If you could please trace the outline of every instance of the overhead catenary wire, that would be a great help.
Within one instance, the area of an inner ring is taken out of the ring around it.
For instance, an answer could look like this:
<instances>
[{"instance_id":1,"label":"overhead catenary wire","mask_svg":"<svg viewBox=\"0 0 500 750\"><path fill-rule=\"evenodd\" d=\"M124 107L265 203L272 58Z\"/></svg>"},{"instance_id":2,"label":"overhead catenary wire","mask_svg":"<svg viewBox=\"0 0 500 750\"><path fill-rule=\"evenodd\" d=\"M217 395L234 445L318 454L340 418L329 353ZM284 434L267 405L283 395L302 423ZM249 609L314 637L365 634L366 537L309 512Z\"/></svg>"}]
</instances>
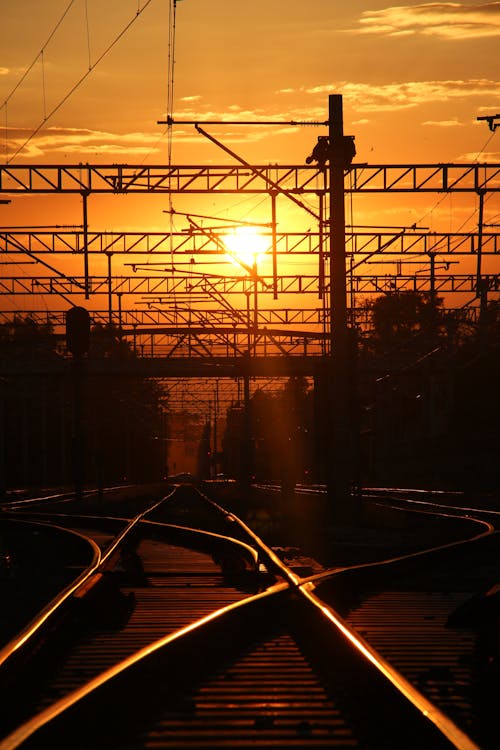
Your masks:
<instances>
[{"instance_id":1,"label":"overhead catenary wire","mask_svg":"<svg viewBox=\"0 0 500 750\"><path fill-rule=\"evenodd\" d=\"M416 223L418 224L424 221L448 196L448 195L452 196L452 193L444 193L428 211L420 217L420 218ZM484 144L473 160L474 163L478 163L480 157L485 151L488 146L495 135L496 130L494 130L489 136ZM460 226L459 230L472 218L475 212L475 210Z\"/></svg>"},{"instance_id":2,"label":"overhead catenary wire","mask_svg":"<svg viewBox=\"0 0 500 750\"><path fill-rule=\"evenodd\" d=\"M86 31L87 43L88 65L90 71L91 65L91 52L90 29L89 21L88 4L88 0L85 0L85 17Z\"/></svg>"},{"instance_id":3,"label":"overhead catenary wire","mask_svg":"<svg viewBox=\"0 0 500 750\"><path fill-rule=\"evenodd\" d=\"M26 69L18 81L2 103L1 107L5 107L29 74L42 55L73 5L76 0L70 0L70 1L66 8L57 22L39 51L31 63Z\"/></svg>"},{"instance_id":4,"label":"overhead catenary wire","mask_svg":"<svg viewBox=\"0 0 500 750\"><path fill-rule=\"evenodd\" d=\"M144 5L138 9L136 13L125 25L117 35L92 64L89 65L89 69L80 77L63 97L58 102L51 110L48 114L44 113L44 117L32 131L28 137L24 140L9 158L6 158L6 163L11 163L24 149L29 142L39 133L42 128L68 100L121 39L149 5L154 0L145 0ZM4 105L5 107L13 91L10 96L5 100ZM54 35L55 29L49 38L50 39ZM36 62L35 60L30 69L31 69ZM28 72L22 77L25 78ZM22 83L19 82L16 88ZM58 23L58 27L62 20Z\"/></svg>"},{"instance_id":5,"label":"overhead catenary wire","mask_svg":"<svg viewBox=\"0 0 500 750\"><path fill-rule=\"evenodd\" d=\"M168 61L167 84L167 130L168 152L168 164L171 166L173 141L172 124L174 104L175 72L175 48L176 26L176 14L177 0L169 0L168 44Z\"/></svg>"},{"instance_id":6,"label":"overhead catenary wire","mask_svg":"<svg viewBox=\"0 0 500 750\"><path fill-rule=\"evenodd\" d=\"M169 0L168 37L167 86L167 101L166 105L167 115L167 160L169 167L172 165L173 141L173 131L172 122L175 97L174 98L175 80L175 49L177 0ZM175 212L173 206L172 193L169 191L168 202L170 240L170 250L171 262L173 263L174 250L173 246L174 216Z\"/></svg>"},{"instance_id":7,"label":"overhead catenary wire","mask_svg":"<svg viewBox=\"0 0 500 750\"><path fill-rule=\"evenodd\" d=\"M76 0L71 0L54 26L48 37L30 64L26 68L17 82L13 87L0 106L4 111L4 125L5 143L4 147L6 164L8 162L8 131L9 127L8 116L8 104L39 60L42 62L42 75L43 97L44 117L46 118L45 80L44 52Z\"/></svg>"}]
</instances>

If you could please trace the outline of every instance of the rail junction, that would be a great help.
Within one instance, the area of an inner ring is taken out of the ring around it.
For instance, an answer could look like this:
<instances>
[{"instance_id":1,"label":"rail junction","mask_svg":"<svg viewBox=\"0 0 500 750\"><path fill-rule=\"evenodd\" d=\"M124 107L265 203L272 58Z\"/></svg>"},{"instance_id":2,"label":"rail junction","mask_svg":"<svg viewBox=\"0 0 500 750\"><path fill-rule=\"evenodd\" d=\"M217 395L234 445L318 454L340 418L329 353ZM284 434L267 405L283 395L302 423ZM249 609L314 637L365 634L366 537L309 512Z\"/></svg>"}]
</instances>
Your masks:
<instances>
[{"instance_id":1,"label":"rail junction","mask_svg":"<svg viewBox=\"0 0 500 750\"><path fill-rule=\"evenodd\" d=\"M256 521L242 521L233 510L257 505L217 482L201 491L195 485L182 483L160 490L127 488L111 491L101 501L88 496L80 509L71 497L3 503L2 531L11 546L13 565L19 559L20 535L7 530L8 525L38 528L41 542L37 550L66 547L59 564L71 560L74 577L62 576L60 593L47 592L25 609L25 623L9 634L0 653L0 676L4 697L1 749L41 747L169 748L230 746L344 748L456 747L469 750L495 747L493 688L498 678L498 643L491 639L499 620L495 599L498 512L484 502L474 510L458 495L366 490L363 522L356 529L316 530L314 547L289 519L286 534L269 525L259 537ZM277 513L276 499L269 487L257 502L271 517ZM26 560L18 588L21 592L41 562ZM302 496L312 518L319 499L309 492ZM205 494L226 494L226 509ZM76 533L80 552L63 535ZM397 525L397 534L387 534L391 523Z\"/></svg>"}]
</instances>

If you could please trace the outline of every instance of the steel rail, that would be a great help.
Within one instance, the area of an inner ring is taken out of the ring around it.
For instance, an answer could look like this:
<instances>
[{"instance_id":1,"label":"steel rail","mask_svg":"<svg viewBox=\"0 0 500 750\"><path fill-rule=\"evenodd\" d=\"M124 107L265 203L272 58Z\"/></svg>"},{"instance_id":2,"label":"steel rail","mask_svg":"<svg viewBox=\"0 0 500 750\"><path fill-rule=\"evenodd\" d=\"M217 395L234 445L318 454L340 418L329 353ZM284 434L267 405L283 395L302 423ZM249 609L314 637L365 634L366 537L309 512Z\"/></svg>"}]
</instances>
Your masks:
<instances>
[{"instance_id":1,"label":"steel rail","mask_svg":"<svg viewBox=\"0 0 500 750\"><path fill-rule=\"evenodd\" d=\"M289 586L285 583L275 585L267 590L216 610L141 649L50 706L16 729L0 742L0 750L12 750L18 747L36 732L99 689L108 686L112 680L124 676L128 670L169 646L176 645L189 635L203 628L208 624L240 609L255 605L268 598L287 590Z\"/></svg>"},{"instance_id":2,"label":"steel rail","mask_svg":"<svg viewBox=\"0 0 500 750\"><path fill-rule=\"evenodd\" d=\"M237 516L221 509L233 523L237 524L251 539L263 557L280 572L288 585L281 584L268 591L224 608L172 634L139 652L57 703L18 729L0 745L0 750L5 750L17 747L26 739L50 722L88 696L145 659L149 659L153 653L176 643L188 634L203 627L216 618L222 617L232 611L244 607L276 593L281 593L288 587L300 594L348 641L363 658L368 660L383 677L387 679L412 705L448 739L453 746L462 750L478 750L478 746L449 718L411 684L357 634L347 624L332 608L324 604L314 593L315 581L333 573L331 572L305 580L294 574L264 542Z\"/></svg>"},{"instance_id":3,"label":"steel rail","mask_svg":"<svg viewBox=\"0 0 500 750\"><path fill-rule=\"evenodd\" d=\"M75 530L46 520L30 520L26 517L21 519L8 515L6 519L26 524L38 525L43 527L56 528L65 533L74 535L88 542L93 551L93 562L78 577L59 594L19 633L0 649L0 668L36 635L47 623L54 614L73 597L80 595L92 584L93 579L111 566L124 541L142 521L154 527L155 522L145 519L146 515L152 512L175 494L176 488L173 488L167 496L157 501L130 520L119 517L107 517L112 521L125 522L125 526L114 538L104 551L91 539ZM249 560L251 566L256 567L258 563L258 554L251 546L240 540L200 529L192 529L178 525L162 523L161 526L186 537L201 539L205 546L215 543L222 546L230 546L238 548L241 554ZM15 507L19 508L20 504L51 501L55 498L60 499L58 494L42 498L30 499L4 505L4 508ZM102 516L77 516L72 514L70 518L71 524L82 522L86 523L98 521L102 523ZM61 522L62 514L51 513L51 517ZM48 518L45 512L44 519Z\"/></svg>"},{"instance_id":4,"label":"steel rail","mask_svg":"<svg viewBox=\"0 0 500 750\"><path fill-rule=\"evenodd\" d=\"M37 616L22 629L19 633L0 649L0 669L21 650L33 637L37 635L63 604L67 602L80 589L85 585L92 575L98 570L104 559L100 549L94 541L75 531L71 531L64 527L51 525L51 528L56 528L68 534L72 534L88 542L93 552L93 560L89 567L78 575L74 582L65 587L62 592L46 605ZM32 525L48 526L48 524L40 521L31 521ZM19 523L29 523L24 519L19 519Z\"/></svg>"},{"instance_id":5,"label":"steel rail","mask_svg":"<svg viewBox=\"0 0 500 750\"><path fill-rule=\"evenodd\" d=\"M85 571L82 571L73 583L69 585L57 596L18 634L0 649L0 669L20 651L36 635L46 626L48 622L69 600L87 587L92 578L109 565L111 559L116 553L121 543L144 514L143 512L130 521L114 540L112 544L103 552L94 541L75 531L63 526L55 526L66 533L72 533L89 542L93 550L94 558L92 562ZM48 526L50 524L38 520L32 523ZM26 519L21 520L26 523Z\"/></svg>"},{"instance_id":6,"label":"steel rail","mask_svg":"<svg viewBox=\"0 0 500 750\"><path fill-rule=\"evenodd\" d=\"M214 542L217 546L236 548L249 562L251 567L256 568L258 564L258 554L254 548L239 539L232 538L206 530L173 524L151 521L145 517L154 511L175 494L175 487L167 497L159 500L129 521L124 528L114 539L100 558L98 565L89 570L76 585L72 587L68 594L79 595L91 583L94 576L104 569L109 566L121 545L128 535L139 523L144 523L152 529L166 531L169 538L173 532L176 538L181 537L181 541L194 543L194 547L213 548ZM165 643L175 640L192 631L198 624L194 623L183 627L174 633L165 637ZM102 517L84 516L73 516L69 519L71 523L87 523L97 520L102 522ZM201 618L200 623L209 622L221 612L233 609L229 606ZM64 596L54 600L50 614L65 603L68 597ZM156 649L154 646L148 646L138 652L140 654L147 654ZM63 706L72 705L71 698L65 697L58 703ZM97 677L88 685L97 686L105 678ZM112 675L121 670L114 666L104 674ZM76 695L84 695L88 692L85 687L76 691ZM136 659L132 657L124 660L124 665L134 663ZM50 709L41 713L41 717L50 714ZM47 616L38 624L39 628L46 622ZM9 743L11 739L5 738L0 744ZM12 654L8 644L6 648L7 655ZM284 583L276 589L287 588ZM114 518L110 520L125 520L120 518ZM254 597L247 597L244 602ZM16 729L12 736L17 736ZM227 517L225 511L223 515Z\"/></svg>"},{"instance_id":7,"label":"steel rail","mask_svg":"<svg viewBox=\"0 0 500 750\"><path fill-rule=\"evenodd\" d=\"M306 583L301 586L301 593L308 598L313 605L319 609L335 628L339 630L361 654L367 658L396 688L403 695L420 711L422 715L435 725L440 732L450 741L453 746L462 750L480 750L479 746L448 717L419 691L377 652L336 613L334 609L324 604L312 591L314 583Z\"/></svg>"},{"instance_id":8,"label":"steel rail","mask_svg":"<svg viewBox=\"0 0 500 750\"><path fill-rule=\"evenodd\" d=\"M331 571L304 579L294 574L264 542L238 517L222 508L205 496L218 510L223 512L232 523L236 523L258 548L260 554L270 565L278 570L287 583L278 585L266 592L221 609L147 647L57 703L18 729L0 744L0 750L17 747L27 738L68 709L126 671L130 667L151 656L154 652L178 641L188 634L210 622L234 610L248 606L254 601L259 601L274 594L280 594L290 588L302 596L339 632L345 637L362 657L371 662L378 672L391 682L397 690L457 748L464 750L478 750L478 746L441 711L417 690L362 639L347 624L332 608L324 604L314 593L317 583L326 577L338 574L339 570ZM185 527L178 527L191 534L192 529ZM405 555L398 559L413 557L413 555ZM450 545L440 545L444 548ZM492 526L483 522L487 527Z\"/></svg>"}]
</instances>

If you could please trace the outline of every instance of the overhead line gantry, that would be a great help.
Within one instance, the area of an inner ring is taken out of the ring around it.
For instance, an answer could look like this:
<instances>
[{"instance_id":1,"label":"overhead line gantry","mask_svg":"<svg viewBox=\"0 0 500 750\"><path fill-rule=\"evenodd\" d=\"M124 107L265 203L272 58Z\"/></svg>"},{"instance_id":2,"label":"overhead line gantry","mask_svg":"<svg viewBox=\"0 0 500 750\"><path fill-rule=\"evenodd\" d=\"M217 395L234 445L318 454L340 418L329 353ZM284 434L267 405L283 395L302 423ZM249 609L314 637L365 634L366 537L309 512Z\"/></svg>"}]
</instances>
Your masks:
<instances>
[{"instance_id":1,"label":"overhead line gantry","mask_svg":"<svg viewBox=\"0 0 500 750\"><path fill-rule=\"evenodd\" d=\"M227 194L238 193L269 194L269 182L285 191L298 195L315 195L324 188L324 171L316 166L267 164L253 166L252 171L242 165L139 165L117 164L39 165L4 165L0 166L0 193L17 194L83 193L178 193L191 194L210 193ZM490 163L409 164L353 164L348 169L349 178L345 186L345 193L433 193L440 192L469 193L484 190L491 192L500 192L500 164Z\"/></svg>"}]
</instances>

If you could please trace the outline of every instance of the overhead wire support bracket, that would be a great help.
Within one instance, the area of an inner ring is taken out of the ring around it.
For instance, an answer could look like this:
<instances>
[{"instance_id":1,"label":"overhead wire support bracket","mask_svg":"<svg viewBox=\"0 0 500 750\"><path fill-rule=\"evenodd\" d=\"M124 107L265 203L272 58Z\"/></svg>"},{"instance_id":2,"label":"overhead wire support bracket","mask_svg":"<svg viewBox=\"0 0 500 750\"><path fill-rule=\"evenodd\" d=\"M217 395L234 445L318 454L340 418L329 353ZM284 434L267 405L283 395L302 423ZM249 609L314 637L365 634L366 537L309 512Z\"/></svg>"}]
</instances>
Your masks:
<instances>
[{"instance_id":1,"label":"overhead wire support bracket","mask_svg":"<svg viewBox=\"0 0 500 750\"><path fill-rule=\"evenodd\" d=\"M276 195L283 194L298 206L314 217L316 221L320 221L320 216L314 211L288 191L283 189L280 185L263 174L261 170L257 169L202 128L199 122L195 121L179 121L179 124L189 124L194 125L195 129L204 136L251 171L254 174L263 179L270 189L270 193L272 200L272 211L273 217L272 221L273 237L272 256L273 254L273 286L275 300L278 296L276 235ZM317 122L280 121L236 121L232 122L224 121L205 121L203 125L210 124L242 124L253 125L257 124L268 125L328 125L329 121ZM167 120L169 127L175 123L174 118L168 117Z\"/></svg>"},{"instance_id":2,"label":"overhead wire support bracket","mask_svg":"<svg viewBox=\"0 0 500 750\"><path fill-rule=\"evenodd\" d=\"M496 128L500 125L500 114L493 115L489 115L476 117L478 121L486 121L491 132L495 132Z\"/></svg>"},{"instance_id":3,"label":"overhead wire support bracket","mask_svg":"<svg viewBox=\"0 0 500 750\"><path fill-rule=\"evenodd\" d=\"M195 129L216 145L234 158L247 168L254 174L264 180L266 184L270 189L278 191L278 193L286 196L297 205L313 216L317 220L319 220L319 215L287 190L280 186L280 185L263 174L262 170L255 167L226 146L213 136L203 129L200 125L195 123Z\"/></svg>"},{"instance_id":4,"label":"overhead wire support bracket","mask_svg":"<svg viewBox=\"0 0 500 750\"><path fill-rule=\"evenodd\" d=\"M329 121L306 121L292 120L288 121L280 120L273 120L259 121L253 120L249 121L237 120L208 120L204 121L200 120L177 120L169 116L165 121L157 121L157 124L161 124L170 126L174 125L193 125L196 127L199 125L252 125L281 126L285 125L292 126L327 126Z\"/></svg>"}]
</instances>

